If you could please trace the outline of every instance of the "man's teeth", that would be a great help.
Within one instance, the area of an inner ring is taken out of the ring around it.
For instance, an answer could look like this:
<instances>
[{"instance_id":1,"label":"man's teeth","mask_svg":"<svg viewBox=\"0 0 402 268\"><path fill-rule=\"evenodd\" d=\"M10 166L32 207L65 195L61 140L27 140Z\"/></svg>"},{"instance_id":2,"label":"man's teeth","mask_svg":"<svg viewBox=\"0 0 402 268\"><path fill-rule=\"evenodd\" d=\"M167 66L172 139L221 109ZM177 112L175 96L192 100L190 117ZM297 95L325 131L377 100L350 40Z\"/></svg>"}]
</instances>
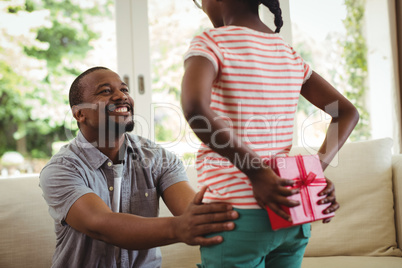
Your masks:
<instances>
[{"instance_id":1,"label":"man's teeth","mask_svg":"<svg viewBox=\"0 0 402 268\"><path fill-rule=\"evenodd\" d=\"M122 112L127 112L128 110L128 108L126 107L118 107L120 108L117 108L113 111L115 112L119 112L117 113Z\"/></svg>"}]
</instances>

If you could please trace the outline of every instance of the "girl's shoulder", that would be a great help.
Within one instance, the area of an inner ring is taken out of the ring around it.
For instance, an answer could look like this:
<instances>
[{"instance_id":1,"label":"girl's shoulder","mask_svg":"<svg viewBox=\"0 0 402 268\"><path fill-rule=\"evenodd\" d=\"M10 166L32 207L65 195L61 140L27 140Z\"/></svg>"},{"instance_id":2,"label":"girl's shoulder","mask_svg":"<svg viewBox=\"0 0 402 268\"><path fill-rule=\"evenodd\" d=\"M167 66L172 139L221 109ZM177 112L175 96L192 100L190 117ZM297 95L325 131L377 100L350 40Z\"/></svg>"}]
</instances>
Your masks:
<instances>
[{"instance_id":1,"label":"girl's shoulder","mask_svg":"<svg viewBox=\"0 0 402 268\"><path fill-rule=\"evenodd\" d=\"M267 43L272 43L281 44L290 48L291 47L283 38L279 33L269 33L256 30L242 26L238 26L230 25L228 26L224 26L217 28L207 29L203 31L204 32L198 36L203 36L212 39L244 39L244 38L258 42Z\"/></svg>"},{"instance_id":2,"label":"girl's shoulder","mask_svg":"<svg viewBox=\"0 0 402 268\"><path fill-rule=\"evenodd\" d=\"M225 37L246 36L250 38L270 40L275 40L275 42L280 42L286 44L286 42L280 34L276 33L271 33L263 32L249 28L244 26L239 26L230 25L226 26L223 26L218 28L206 29L205 29L201 35L206 35L212 37L212 38L217 37Z\"/></svg>"}]
</instances>

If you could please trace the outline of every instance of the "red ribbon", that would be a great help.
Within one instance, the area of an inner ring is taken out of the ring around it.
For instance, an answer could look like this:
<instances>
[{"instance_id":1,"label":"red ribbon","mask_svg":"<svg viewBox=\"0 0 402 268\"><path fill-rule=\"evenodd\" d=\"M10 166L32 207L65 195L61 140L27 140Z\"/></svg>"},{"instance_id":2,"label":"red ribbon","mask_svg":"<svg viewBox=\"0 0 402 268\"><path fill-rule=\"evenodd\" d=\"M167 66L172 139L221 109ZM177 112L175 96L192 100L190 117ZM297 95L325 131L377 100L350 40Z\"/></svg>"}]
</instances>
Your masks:
<instances>
[{"instance_id":1,"label":"red ribbon","mask_svg":"<svg viewBox=\"0 0 402 268\"><path fill-rule=\"evenodd\" d=\"M307 173L304 163L302 155L298 155L294 158L296 159L297 166L299 170L300 178L296 178L296 185L299 189L300 187L300 192L301 196L303 209L306 216L312 215L313 219L314 220L315 220L315 216L313 212L312 202L310 196L308 192L307 186L311 185L312 183L315 179L317 175L315 173L311 172Z\"/></svg>"}]
</instances>

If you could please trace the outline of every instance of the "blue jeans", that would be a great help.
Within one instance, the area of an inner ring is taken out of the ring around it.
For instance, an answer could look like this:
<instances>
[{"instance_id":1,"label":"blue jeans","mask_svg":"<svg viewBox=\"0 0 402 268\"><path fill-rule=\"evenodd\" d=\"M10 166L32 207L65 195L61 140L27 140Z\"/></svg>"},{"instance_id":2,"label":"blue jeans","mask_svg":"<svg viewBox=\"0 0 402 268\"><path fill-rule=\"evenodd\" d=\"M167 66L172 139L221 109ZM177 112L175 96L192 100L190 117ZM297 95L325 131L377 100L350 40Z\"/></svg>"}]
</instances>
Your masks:
<instances>
[{"instance_id":1,"label":"blue jeans","mask_svg":"<svg viewBox=\"0 0 402 268\"><path fill-rule=\"evenodd\" d=\"M202 264L198 267L209 268L233 268L237 267L252 268L261 268L265 267L274 268L300 268L304 253L311 233L310 224L306 224L273 231L271 227L267 211L262 209L235 209L239 214L239 218L235 221L236 225L235 230L226 232L215 233L209 236L220 235L224 238L224 242L218 245L204 247L200 247Z\"/></svg>"}]
</instances>

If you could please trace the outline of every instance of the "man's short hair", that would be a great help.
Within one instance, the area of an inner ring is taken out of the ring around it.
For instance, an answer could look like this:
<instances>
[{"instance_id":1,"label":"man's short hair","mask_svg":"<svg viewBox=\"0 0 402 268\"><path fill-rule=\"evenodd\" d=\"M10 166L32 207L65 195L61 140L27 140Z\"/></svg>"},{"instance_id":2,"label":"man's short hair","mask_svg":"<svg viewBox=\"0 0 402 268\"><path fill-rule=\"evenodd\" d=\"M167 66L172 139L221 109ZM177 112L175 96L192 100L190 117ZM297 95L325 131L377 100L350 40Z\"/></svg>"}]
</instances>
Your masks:
<instances>
[{"instance_id":1,"label":"man's short hair","mask_svg":"<svg viewBox=\"0 0 402 268\"><path fill-rule=\"evenodd\" d=\"M83 101L83 91L81 87L81 80L87 75L97 70L101 70L101 69L105 70L109 70L108 68L100 66L96 66L98 67L93 67L85 71L78 76L73 82L70 88L69 95L69 99L70 107L72 107L75 105L81 104Z\"/></svg>"}]
</instances>

